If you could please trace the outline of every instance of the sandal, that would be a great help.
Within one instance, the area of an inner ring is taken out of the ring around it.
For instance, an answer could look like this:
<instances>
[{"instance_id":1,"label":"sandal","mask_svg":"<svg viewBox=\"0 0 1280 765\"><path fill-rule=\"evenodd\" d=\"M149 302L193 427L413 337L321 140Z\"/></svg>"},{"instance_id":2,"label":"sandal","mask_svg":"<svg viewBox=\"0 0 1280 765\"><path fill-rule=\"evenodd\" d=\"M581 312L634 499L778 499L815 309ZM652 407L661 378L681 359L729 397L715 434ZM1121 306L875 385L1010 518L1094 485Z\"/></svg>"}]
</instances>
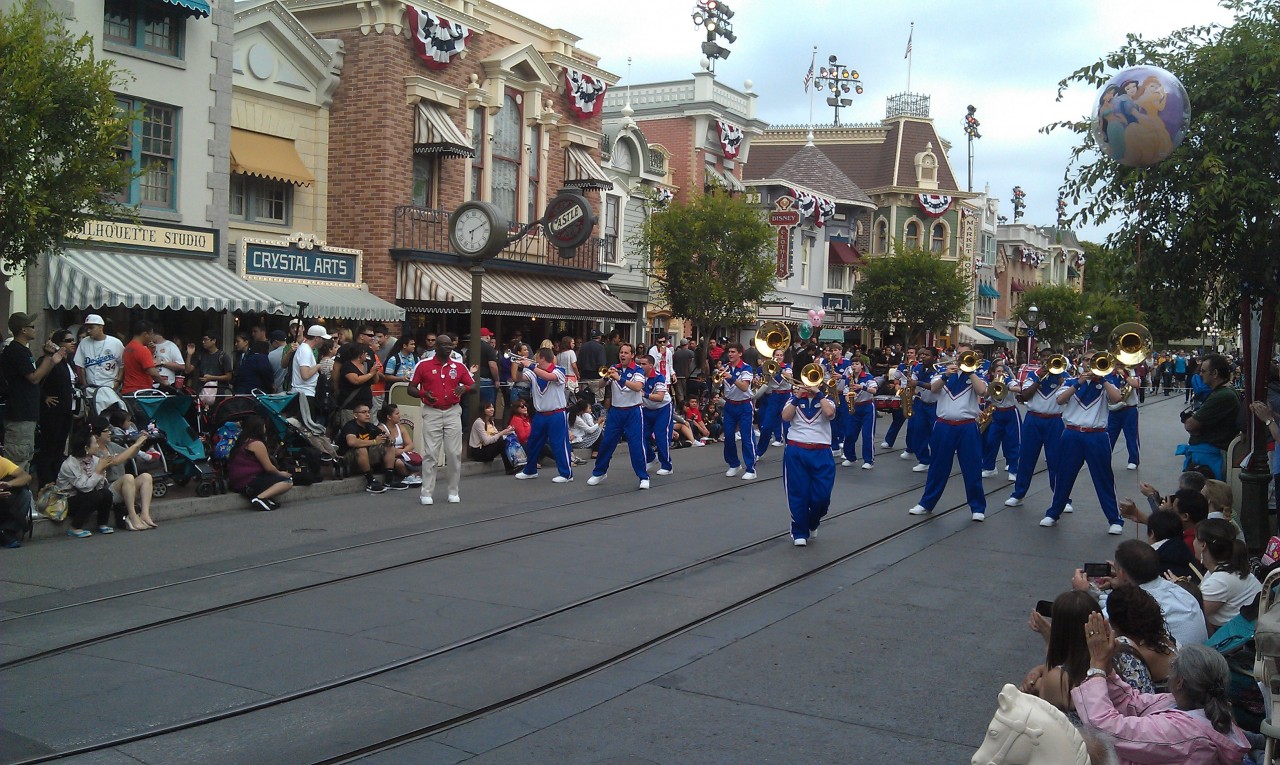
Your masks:
<instances>
[{"instance_id":1,"label":"sandal","mask_svg":"<svg viewBox=\"0 0 1280 765\"><path fill-rule=\"evenodd\" d=\"M123 519L126 528L130 531L142 531L147 529L149 527L140 518L136 525L127 515Z\"/></svg>"},{"instance_id":2,"label":"sandal","mask_svg":"<svg viewBox=\"0 0 1280 765\"><path fill-rule=\"evenodd\" d=\"M92 532L85 529L76 529L72 528L67 530L67 536L78 538L86 538L92 536Z\"/></svg>"}]
</instances>

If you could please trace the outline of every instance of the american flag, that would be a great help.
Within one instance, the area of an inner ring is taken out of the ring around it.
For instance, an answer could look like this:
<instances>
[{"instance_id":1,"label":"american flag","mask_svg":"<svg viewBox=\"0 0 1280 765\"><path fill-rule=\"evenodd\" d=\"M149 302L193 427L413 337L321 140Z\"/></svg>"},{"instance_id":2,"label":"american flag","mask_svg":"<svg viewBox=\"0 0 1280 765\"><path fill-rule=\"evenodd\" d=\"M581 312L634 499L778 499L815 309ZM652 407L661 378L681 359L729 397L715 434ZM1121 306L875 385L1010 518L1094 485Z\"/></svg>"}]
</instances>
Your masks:
<instances>
[{"instance_id":1,"label":"american flag","mask_svg":"<svg viewBox=\"0 0 1280 765\"><path fill-rule=\"evenodd\" d=\"M904 55L904 59L909 58L912 51L912 42L914 27L913 23L912 26L911 31L909 34L909 38Z\"/></svg>"},{"instance_id":2,"label":"american flag","mask_svg":"<svg viewBox=\"0 0 1280 765\"><path fill-rule=\"evenodd\" d=\"M811 61L811 65L808 70L803 79L805 93L809 88L811 82L814 76L814 63Z\"/></svg>"}]
</instances>

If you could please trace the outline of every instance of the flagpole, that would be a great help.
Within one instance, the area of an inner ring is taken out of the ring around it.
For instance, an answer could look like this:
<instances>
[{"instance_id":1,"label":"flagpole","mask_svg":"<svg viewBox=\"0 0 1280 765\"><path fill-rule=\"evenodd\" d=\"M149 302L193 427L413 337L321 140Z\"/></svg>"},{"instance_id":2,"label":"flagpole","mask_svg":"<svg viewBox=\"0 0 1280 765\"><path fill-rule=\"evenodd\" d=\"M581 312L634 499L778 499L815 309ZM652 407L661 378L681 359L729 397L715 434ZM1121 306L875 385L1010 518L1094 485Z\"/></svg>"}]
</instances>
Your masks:
<instances>
[{"instance_id":1,"label":"flagpole","mask_svg":"<svg viewBox=\"0 0 1280 765\"><path fill-rule=\"evenodd\" d=\"M908 62L908 72L906 92L910 94L911 90L910 84L911 80L912 50L912 46L914 27L914 22L911 22L911 26L909 34L909 39L905 57Z\"/></svg>"},{"instance_id":2,"label":"flagpole","mask_svg":"<svg viewBox=\"0 0 1280 765\"><path fill-rule=\"evenodd\" d=\"M807 145L814 145L814 119L813 115L814 107L814 95L816 88L812 87L812 83L807 83L806 88L809 92L809 128L807 138ZM817 46L815 44L813 51L811 62L811 66L809 72L813 74L816 63Z\"/></svg>"}]
</instances>

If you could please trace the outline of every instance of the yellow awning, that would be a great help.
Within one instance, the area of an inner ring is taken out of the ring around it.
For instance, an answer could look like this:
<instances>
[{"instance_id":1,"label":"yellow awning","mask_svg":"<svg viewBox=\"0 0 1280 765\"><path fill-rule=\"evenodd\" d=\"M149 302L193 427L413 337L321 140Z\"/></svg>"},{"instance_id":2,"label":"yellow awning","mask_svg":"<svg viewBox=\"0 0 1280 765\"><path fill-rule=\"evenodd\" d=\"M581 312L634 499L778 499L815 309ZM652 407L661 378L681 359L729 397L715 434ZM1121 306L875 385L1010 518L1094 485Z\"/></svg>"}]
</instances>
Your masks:
<instances>
[{"instance_id":1,"label":"yellow awning","mask_svg":"<svg viewBox=\"0 0 1280 765\"><path fill-rule=\"evenodd\" d=\"M293 140L240 129L232 128L231 141L231 168L232 172L295 184L301 186L309 185L315 181L314 176L305 166L295 147Z\"/></svg>"}]
</instances>

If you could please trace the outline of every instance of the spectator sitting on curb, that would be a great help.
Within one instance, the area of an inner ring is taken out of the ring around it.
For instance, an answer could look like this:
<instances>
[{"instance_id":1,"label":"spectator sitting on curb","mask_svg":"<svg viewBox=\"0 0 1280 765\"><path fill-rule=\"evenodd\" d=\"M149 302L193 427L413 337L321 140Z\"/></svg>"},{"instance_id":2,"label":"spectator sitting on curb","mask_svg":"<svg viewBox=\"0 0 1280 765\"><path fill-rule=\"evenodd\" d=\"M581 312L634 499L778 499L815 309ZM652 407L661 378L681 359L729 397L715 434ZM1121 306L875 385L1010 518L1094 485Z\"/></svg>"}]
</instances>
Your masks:
<instances>
[{"instance_id":1,"label":"spectator sitting on curb","mask_svg":"<svg viewBox=\"0 0 1280 765\"><path fill-rule=\"evenodd\" d=\"M7 458L0 456L0 547L11 549L21 547L21 538L27 525L30 500L29 488L32 476Z\"/></svg>"},{"instance_id":2,"label":"spectator sitting on curb","mask_svg":"<svg viewBox=\"0 0 1280 765\"><path fill-rule=\"evenodd\" d=\"M591 404L584 396L574 404L570 411L570 443L571 449L591 449L597 444L603 431L602 426L597 423L591 412ZM587 460L571 454L572 463L576 465L586 464Z\"/></svg>"},{"instance_id":3,"label":"spectator sitting on curb","mask_svg":"<svg viewBox=\"0 0 1280 765\"><path fill-rule=\"evenodd\" d=\"M511 464L505 449L505 439L507 435L514 433L514 429L509 427L499 430L494 422L495 406L492 402L482 405L481 416L474 421L468 441L470 459L477 462L491 463L495 457L501 457L508 475L513 475L517 468Z\"/></svg>"},{"instance_id":4,"label":"spectator sitting on curb","mask_svg":"<svg viewBox=\"0 0 1280 765\"><path fill-rule=\"evenodd\" d=\"M248 415L241 421L242 428L228 459L227 476L229 487L247 498L254 509L264 511L277 509L280 505L276 498L293 488L292 478L289 473L278 469L271 459L265 444L266 432L264 419L257 415Z\"/></svg>"},{"instance_id":5,"label":"spectator sitting on curb","mask_svg":"<svg viewBox=\"0 0 1280 765\"><path fill-rule=\"evenodd\" d=\"M370 493L382 493L388 489L403 490L409 487L395 477L394 463L395 459L394 451L386 434L371 422L371 410L368 404L356 404L352 411L354 418L342 427L338 435L339 452L345 455L351 468L364 474L366 485L366 491ZM386 481L380 481L374 477L373 468L375 464L381 465Z\"/></svg>"},{"instance_id":6,"label":"spectator sitting on curb","mask_svg":"<svg viewBox=\"0 0 1280 765\"><path fill-rule=\"evenodd\" d=\"M1173 510L1163 509L1153 513L1147 518L1148 541L1157 552L1163 568L1162 574L1169 574L1176 577L1188 577L1195 576L1198 581L1201 574L1193 553L1183 540L1183 522Z\"/></svg>"},{"instance_id":7,"label":"spectator sitting on curb","mask_svg":"<svg viewBox=\"0 0 1280 765\"><path fill-rule=\"evenodd\" d=\"M394 476L388 476L387 485L391 488L397 477L406 486L421 486L421 477L415 473L421 472L422 457L413 450L413 435L407 424L403 423L397 404L386 403L379 409L377 417L380 428L387 439L386 449L392 453Z\"/></svg>"},{"instance_id":8,"label":"spectator sitting on curb","mask_svg":"<svg viewBox=\"0 0 1280 765\"><path fill-rule=\"evenodd\" d=\"M1161 509L1170 509L1180 517L1183 525L1183 539L1189 550L1193 548L1196 525L1207 518L1209 509L1207 501L1199 489L1182 488L1169 497L1167 504L1162 503ZM1118 504L1121 515L1137 523L1145 524L1150 516L1140 511L1132 499L1127 497Z\"/></svg>"}]
</instances>

